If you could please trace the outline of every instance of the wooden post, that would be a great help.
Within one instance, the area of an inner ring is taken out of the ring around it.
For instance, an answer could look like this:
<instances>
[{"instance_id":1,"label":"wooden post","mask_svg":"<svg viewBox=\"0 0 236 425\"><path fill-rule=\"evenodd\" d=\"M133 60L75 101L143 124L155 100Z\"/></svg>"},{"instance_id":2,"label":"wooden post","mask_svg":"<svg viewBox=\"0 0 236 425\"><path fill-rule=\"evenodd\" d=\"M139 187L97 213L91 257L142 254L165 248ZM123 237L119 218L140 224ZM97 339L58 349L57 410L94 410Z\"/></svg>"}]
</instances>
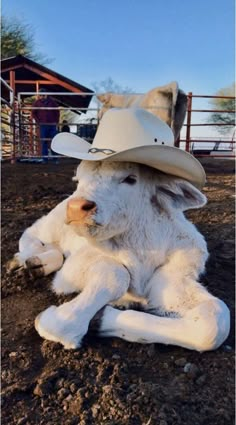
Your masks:
<instances>
[{"instance_id":1,"label":"wooden post","mask_svg":"<svg viewBox=\"0 0 236 425\"><path fill-rule=\"evenodd\" d=\"M10 85L14 93L15 93L15 70L10 70Z\"/></svg>"},{"instance_id":2,"label":"wooden post","mask_svg":"<svg viewBox=\"0 0 236 425\"><path fill-rule=\"evenodd\" d=\"M15 70L10 70L10 87L12 88L13 92L13 100L12 109L13 107L11 114L12 112L12 120L13 131L12 133L13 137L12 144L13 142L12 148L12 152L11 163L14 164L16 159L16 142L15 138L16 134L15 121Z\"/></svg>"},{"instance_id":3,"label":"wooden post","mask_svg":"<svg viewBox=\"0 0 236 425\"><path fill-rule=\"evenodd\" d=\"M185 150L188 152L190 151L191 135L191 121L192 103L192 92L190 92L188 93L187 110L187 117L186 134L186 146Z\"/></svg>"}]
</instances>

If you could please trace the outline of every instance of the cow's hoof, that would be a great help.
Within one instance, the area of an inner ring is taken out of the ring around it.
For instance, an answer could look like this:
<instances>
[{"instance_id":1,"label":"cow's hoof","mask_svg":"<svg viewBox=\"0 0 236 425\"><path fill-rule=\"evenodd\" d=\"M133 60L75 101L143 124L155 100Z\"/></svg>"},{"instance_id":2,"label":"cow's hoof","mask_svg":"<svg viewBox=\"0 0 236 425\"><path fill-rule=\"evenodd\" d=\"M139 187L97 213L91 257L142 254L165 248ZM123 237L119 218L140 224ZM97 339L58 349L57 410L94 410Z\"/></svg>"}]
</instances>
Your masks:
<instances>
[{"instance_id":1,"label":"cow's hoof","mask_svg":"<svg viewBox=\"0 0 236 425\"><path fill-rule=\"evenodd\" d=\"M23 266L19 260L18 256L16 255L14 255L14 257L6 263L6 268L8 273L11 273L21 268L23 268Z\"/></svg>"},{"instance_id":2,"label":"cow's hoof","mask_svg":"<svg viewBox=\"0 0 236 425\"><path fill-rule=\"evenodd\" d=\"M39 257L35 256L33 256L31 257L25 261L25 264L30 276L34 278L37 278L42 277L45 275L43 266L41 261Z\"/></svg>"},{"instance_id":3,"label":"cow's hoof","mask_svg":"<svg viewBox=\"0 0 236 425\"><path fill-rule=\"evenodd\" d=\"M75 349L80 347L83 337L87 332L87 328L82 331L79 321L72 314L71 317L63 313L65 313L64 305L59 307L53 306L50 307L38 315L35 320L35 327L40 336L45 339L52 341L61 343L65 349Z\"/></svg>"}]
</instances>

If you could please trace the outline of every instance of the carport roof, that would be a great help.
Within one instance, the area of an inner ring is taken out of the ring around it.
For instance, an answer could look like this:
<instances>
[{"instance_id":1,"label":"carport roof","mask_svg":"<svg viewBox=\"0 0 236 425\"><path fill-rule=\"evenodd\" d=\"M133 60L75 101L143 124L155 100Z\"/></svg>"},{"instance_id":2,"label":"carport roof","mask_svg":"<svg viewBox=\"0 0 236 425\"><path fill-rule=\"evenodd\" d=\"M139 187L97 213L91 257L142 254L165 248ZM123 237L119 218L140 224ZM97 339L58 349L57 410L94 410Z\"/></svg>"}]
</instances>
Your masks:
<instances>
[{"instance_id":1,"label":"carport roof","mask_svg":"<svg viewBox=\"0 0 236 425\"><path fill-rule=\"evenodd\" d=\"M83 96L59 95L52 95L57 101L59 105L74 108L86 108L88 107L94 93L92 90L34 61L22 55L19 55L1 60L1 77L13 88L16 96L20 92L36 92L38 88L45 88L48 92L63 93L87 93ZM7 89L2 84L2 97L9 101Z\"/></svg>"}]
</instances>

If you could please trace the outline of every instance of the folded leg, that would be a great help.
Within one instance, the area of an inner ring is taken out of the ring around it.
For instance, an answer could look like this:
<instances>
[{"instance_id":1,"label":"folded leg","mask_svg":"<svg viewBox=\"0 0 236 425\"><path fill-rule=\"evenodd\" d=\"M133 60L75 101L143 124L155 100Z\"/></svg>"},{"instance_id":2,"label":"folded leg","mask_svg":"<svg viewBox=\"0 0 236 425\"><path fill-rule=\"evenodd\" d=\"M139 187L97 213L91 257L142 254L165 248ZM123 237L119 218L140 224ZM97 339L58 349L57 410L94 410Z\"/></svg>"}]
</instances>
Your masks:
<instances>
[{"instance_id":1,"label":"folded leg","mask_svg":"<svg viewBox=\"0 0 236 425\"><path fill-rule=\"evenodd\" d=\"M178 253L178 263L184 266L176 268L176 255L169 259L168 263L156 271L148 285L148 297L150 310L155 311L155 315L145 312L141 312L132 310L120 311L110 306L105 307L97 318L98 324L98 334L107 337L116 336L129 341L144 343L155 343L172 344L199 351L213 350L219 347L228 336L230 324L230 318L229 311L224 302L214 297L202 286L195 279L197 272L194 265L197 260L193 253L189 252L190 261L186 261L186 252Z\"/></svg>"},{"instance_id":2,"label":"folded leg","mask_svg":"<svg viewBox=\"0 0 236 425\"><path fill-rule=\"evenodd\" d=\"M43 338L62 343L66 349L79 347L83 337L87 332L90 321L100 309L110 302L120 298L126 292L129 285L130 276L126 268L109 258L102 259L100 255L98 262L94 261L91 265L87 265L87 273L77 275L77 280L84 279L84 282L81 282L81 287L84 287L81 293L71 301L64 304L58 307L52 306L43 312L36 318L35 325L37 331Z\"/></svg>"}]
</instances>

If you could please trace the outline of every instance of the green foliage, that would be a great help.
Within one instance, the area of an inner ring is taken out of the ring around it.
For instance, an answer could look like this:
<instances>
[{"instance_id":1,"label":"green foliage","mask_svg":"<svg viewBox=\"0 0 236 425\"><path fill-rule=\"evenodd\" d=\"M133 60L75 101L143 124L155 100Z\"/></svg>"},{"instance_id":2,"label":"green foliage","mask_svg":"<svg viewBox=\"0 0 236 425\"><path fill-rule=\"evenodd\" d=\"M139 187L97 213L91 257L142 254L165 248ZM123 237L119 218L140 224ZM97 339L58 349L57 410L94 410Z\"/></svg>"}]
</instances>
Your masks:
<instances>
[{"instance_id":1,"label":"green foliage","mask_svg":"<svg viewBox=\"0 0 236 425\"><path fill-rule=\"evenodd\" d=\"M234 96L234 99L219 98L215 98L210 101L212 110L213 109L226 111L224 112L215 112L211 113L208 119L208 122L226 124L221 126L215 126L219 133L225 134L226 133L235 126L235 112L227 112L230 111L235 111L236 102L235 101L235 92L236 86L234 82L233 84L228 87L220 89L215 95L218 96Z\"/></svg>"},{"instance_id":2,"label":"green foliage","mask_svg":"<svg viewBox=\"0 0 236 425\"><path fill-rule=\"evenodd\" d=\"M43 54L37 52L37 46L35 42L34 33L32 26L27 23L23 22L17 18L2 16L1 21L1 58L4 59L15 56L19 54L23 55L35 61L39 62L43 64L48 63L50 60L46 58Z\"/></svg>"}]
</instances>

